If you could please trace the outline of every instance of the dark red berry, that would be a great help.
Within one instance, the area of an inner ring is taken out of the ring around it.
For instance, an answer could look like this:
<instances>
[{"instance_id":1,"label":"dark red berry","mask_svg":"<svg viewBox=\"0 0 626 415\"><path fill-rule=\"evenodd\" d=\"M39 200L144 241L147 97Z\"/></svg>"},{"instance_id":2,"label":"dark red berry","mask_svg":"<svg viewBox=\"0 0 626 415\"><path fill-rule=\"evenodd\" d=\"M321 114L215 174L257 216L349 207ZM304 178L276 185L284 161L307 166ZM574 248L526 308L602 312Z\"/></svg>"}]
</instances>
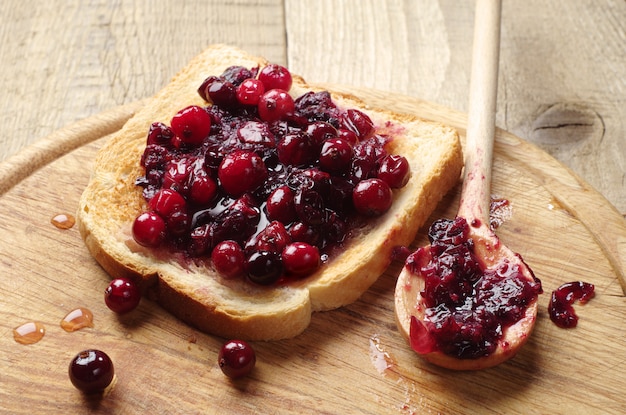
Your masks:
<instances>
[{"instance_id":1,"label":"dark red berry","mask_svg":"<svg viewBox=\"0 0 626 415\"><path fill-rule=\"evenodd\" d=\"M245 258L243 250L237 242L230 240L219 242L213 249L211 255L211 259L215 268L219 274L226 278L231 278L243 274L245 267Z\"/></svg>"},{"instance_id":2,"label":"dark red berry","mask_svg":"<svg viewBox=\"0 0 626 415\"><path fill-rule=\"evenodd\" d=\"M248 277L251 281L260 285L270 285L276 282L283 275L283 266L279 253L264 251L253 252L247 260L246 267L248 273Z\"/></svg>"},{"instance_id":3,"label":"dark red berry","mask_svg":"<svg viewBox=\"0 0 626 415\"><path fill-rule=\"evenodd\" d=\"M259 116L263 121L270 122L282 120L293 114L295 107L293 98L285 91L281 89L273 89L264 93L261 97L258 104L258 110Z\"/></svg>"},{"instance_id":4,"label":"dark red berry","mask_svg":"<svg viewBox=\"0 0 626 415\"><path fill-rule=\"evenodd\" d=\"M353 147L346 141L339 138L332 138L323 143L319 158L320 167L327 172L336 173L346 172L351 166L351 161L353 154Z\"/></svg>"},{"instance_id":5,"label":"dark red berry","mask_svg":"<svg viewBox=\"0 0 626 415\"><path fill-rule=\"evenodd\" d=\"M230 109L235 108L239 103L237 96L237 90L234 84L226 80L220 78L216 78L209 82L206 88L206 95L209 99L210 102L223 108Z\"/></svg>"},{"instance_id":6,"label":"dark red berry","mask_svg":"<svg viewBox=\"0 0 626 415\"><path fill-rule=\"evenodd\" d=\"M186 202L183 196L173 189L160 189L149 202L150 208L164 218L167 218L175 212L184 210L186 206Z\"/></svg>"},{"instance_id":7,"label":"dark red berry","mask_svg":"<svg viewBox=\"0 0 626 415\"><path fill-rule=\"evenodd\" d=\"M353 203L358 212L364 215L371 216L378 216L386 212L391 207L392 201L392 193L391 189L387 183L379 179L367 179L360 182L356 185L353 191Z\"/></svg>"},{"instance_id":8,"label":"dark red berry","mask_svg":"<svg viewBox=\"0 0 626 415\"><path fill-rule=\"evenodd\" d=\"M262 82L265 87L265 90L278 89L289 91L292 84L292 76L288 69L278 64L269 64L261 69L258 75L258 79Z\"/></svg>"},{"instance_id":9,"label":"dark red berry","mask_svg":"<svg viewBox=\"0 0 626 415\"><path fill-rule=\"evenodd\" d=\"M354 132L358 137L360 141L364 140L368 138L373 134L374 130L374 125L371 119L366 114L359 110L354 109L350 109L346 111L343 117L343 124L344 128Z\"/></svg>"},{"instance_id":10,"label":"dark red berry","mask_svg":"<svg viewBox=\"0 0 626 415\"><path fill-rule=\"evenodd\" d=\"M234 197L238 197L246 193L254 190L264 182L268 175L267 169L262 159L255 153L251 151L239 150L225 156L220 165L218 171L218 177L223 188L228 194Z\"/></svg>"},{"instance_id":11,"label":"dark red berry","mask_svg":"<svg viewBox=\"0 0 626 415\"><path fill-rule=\"evenodd\" d=\"M104 297L107 307L116 313L123 314L134 310L138 305L141 298L141 294L136 284L132 281L126 278L117 278L112 280L108 287L106 288Z\"/></svg>"},{"instance_id":12,"label":"dark red berry","mask_svg":"<svg viewBox=\"0 0 626 415\"><path fill-rule=\"evenodd\" d=\"M213 179L203 170L200 170L195 173L190 186L189 193L189 198L191 202L200 205L208 204L215 196L217 192L217 185Z\"/></svg>"},{"instance_id":13,"label":"dark red berry","mask_svg":"<svg viewBox=\"0 0 626 415\"><path fill-rule=\"evenodd\" d=\"M344 128L342 128L337 131L337 136L351 144L353 147L359 143L359 138L355 132Z\"/></svg>"},{"instance_id":14,"label":"dark red berry","mask_svg":"<svg viewBox=\"0 0 626 415\"><path fill-rule=\"evenodd\" d=\"M327 140L332 138L336 138L339 132L330 123L322 121L317 121L308 125L306 129L306 133L310 136L315 145L321 148L322 144Z\"/></svg>"},{"instance_id":15,"label":"dark red berry","mask_svg":"<svg viewBox=\"0 0 626 415\"><path fill-rule=\"evenodd\" d=\"M236 95L239 102L244 105L257 105L262 95L264 94L265 90L264 84L260 80L251 78L243 81L237 88Z\"/></svg>"},{"instance_id":16,"label":"dark red berry","mask_svg":"<svg viewBox=\"0 0 626 415\"><path fill-rule=\"evenodd\" d=\"M221 346L218 356L218 364L223 373L230 378L235 379L248 375L254 367L256 362L256 355L254 349L247 342L240 340L230 340Z\"/></svg>"},{"instance_id":17,"label":"dark red berry","mask_svg":"<svg viewBox=\"0 0 626 415\"><path fill-rule=\"evenodd\" d=\"M167 145L171 144L171 141L174 136L174 132L166 125L160 122L154 122L150 127L147 139L147 145L155 144L162 145Z\"/></svg>"},{"instance_id":18,"label":"dark red berry","mask_svg":"<svg viewBox=\"0 0 626 415\"><path fill-rule=\"evenodd\" d=\"M282 253L282 260L286 272L296 275L307 275L318 269L321 263L320 254L318 248L304 242L293 242L285 247Z\"/></svg>"},{"instance_id":19,"label":"dark red berry","mask_svg":"<svg viewBox=\"0 0 626 415\"><path fill-rule=\"evenodd\" d=\"M278 143L277 148L278 159L284 164L295 166L301 166L309 164L315 161L320 153L309 135L303 133L298 131L285 135L283 139Z\"/></svg>"},{"instance_id":20,"label":"dark red berry","mask_svg":"<svg viewBox=\"0 0 626 415\"><path fill-rule=\"evenodd\" d=\"M382 160L379 167L377 177L387 183L392 188L401 188L405 186L410 177L410 167L408 161L405 157L398 155L387 155Z\"/></svg>"},{"instance_id":21,"label":"dark red berry","mask_svg":"<svg viewBox=\"0 0 626 415\"><path fill-rule=\"evenodd\" d=\"M284 224L288 224L295 220L297 217L294 204L294 193L287 185L283 185L274 190L267 199L266 206L266 212L269 219L279 221Z\"/></svg>"},{"instance_id":22,"label":"dark red berry","mask_svg":"<svg viewBox=\"0 0 626 415\"><path fill-rule=\"evenodd\" d=\"M71 361L68 370L70 380L75 387L85 393L96 393L104 391L111 383L114 377L114 367L112 362L108 355L100 350L90 349L79 352Z\"/></svg>"},{"instance_id":23,"label":"dark red berry","mask_svg":"<svg viewBox=\"0 0 626 415\"><path fill-rule=\"evenodd\" d=\"M207 136L209 135L211 127L211 118L205 109L199 106L192 105L178 112L171 120L171 128L175 135L185 144L196 146L200 145Z\"/></svg>"},{"instance_id":24,"label":"dark red berry","mask_svg":"<svg viewBox=\"0 0 626 415\"><path fill-rule=\"evenodd\" d=\"M155 212L144 212L137 217L133 223L132 232L134 240L140 245L148 247L157 247L162 243L166 235L166 225L164 219Z\"/></svg>"}]
</instances>

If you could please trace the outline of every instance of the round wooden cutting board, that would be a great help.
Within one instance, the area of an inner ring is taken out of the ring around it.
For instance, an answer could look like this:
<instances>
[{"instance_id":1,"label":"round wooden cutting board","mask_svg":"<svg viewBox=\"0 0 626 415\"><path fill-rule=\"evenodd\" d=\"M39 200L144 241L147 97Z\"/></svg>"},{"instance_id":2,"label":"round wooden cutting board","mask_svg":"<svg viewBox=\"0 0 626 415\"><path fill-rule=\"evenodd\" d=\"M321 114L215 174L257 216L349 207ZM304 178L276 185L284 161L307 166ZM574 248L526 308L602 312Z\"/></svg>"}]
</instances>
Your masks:
<instances>
[{"instance_id":1,"label":"round wooden cutting board","mask_svg":"<svg viewBox=\"0 0 626 415\"><path fill-rule=\"evenodd\" d=\"M497 233L504 243L523 256L543 284L538 321L532 338L514 359L490 370L457 373L424 363L399 334L394 321L393 300L395 280L403 264L396 262L358 302L335 311L314 314L310 328L295 339L254 343L258 364L251 376L235 383L226 378L216 364L218 350L224 339L206 335L178 321L149 300L143 300L138 309L122 318L115 315L104 305L103 292L110 279L88 253L75 226L63 231L50 222L56 214L74 214L98 147L141 106L141 102L110 111L63 129L0 165L0 362L0 413L112 413L139 414L250 413L347 414L494 413L554 414L559 413L622 413L626 405L626 283L626 224L622 216L598 193L546 153L507 132L499 131L495 149L493 195L511 202ZM116 368L117 381L103 398L85 397L70 384L67 371L71 358L84 348L98 348L109 354ZM575 329L558 329L548 318L547 307L551 291L566 282L579 280L595 284L596 296L587 305L574 305L580 320ZM466 115L419 100L375 91L347 89L371 104L450 124L464 134ZM94 327L66 333L59 325L66 313L80 306L93 311ZM45 336L36 344L24 345L15 342L12 329L30 321L41 322L45 327ZM458 206L459 185L430 218L453 217ZM422 229L412 248L427 243Z\"/></svg>"}]
</instances>

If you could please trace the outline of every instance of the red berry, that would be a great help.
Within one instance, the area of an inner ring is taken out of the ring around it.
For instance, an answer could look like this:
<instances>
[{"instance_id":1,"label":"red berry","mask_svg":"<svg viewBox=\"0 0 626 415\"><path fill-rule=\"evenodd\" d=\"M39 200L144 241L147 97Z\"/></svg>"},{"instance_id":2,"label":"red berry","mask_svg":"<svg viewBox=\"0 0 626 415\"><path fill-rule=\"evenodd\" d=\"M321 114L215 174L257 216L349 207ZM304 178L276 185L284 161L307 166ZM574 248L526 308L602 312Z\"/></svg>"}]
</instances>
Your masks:
<instances>
[{"instance_id":1,"label":"red berry","mask_svg":"<svg viewBox=\"0 0 626 415\"><path fill-rule=\"evenodd\" d=\"M285 247L282 253L282 259L285 270L289 273L297 275L306 275L310 274L319 268L321 261L320 254L318 248L303 242L293 242Z\"/></svg>"},{"instance_id":2,"label":"red berry","mask_svg":"<svg viewBox=\"0 0 626 415\"><path fill-rule=\"evenodd\" d=\"M146 212L139 215L135 220L132 227L132 231L133 237L138 244L148 247L156 247L160 245L165 238L166 225L162 217L154 212Z\"/></svg>"},{"instance_id":3,"label":"red berry","mask_svg":"<svg viewBox=\"0 0 626 415\"><path fill-rule=\"evenodd\" d=\"M218 78L212 78L207 84L205 90L205 94L213 104L229 109L234 108L239 104L236 87L230 82L224 79Z\"/></svg>"},{"instance_id":4,"label":"red berry","mask_svg":"<svg viewBox=\"0 0 626 415\"><path fill-rule=\"evenodd\" d=\"M398 155L388 155L383 158L379 167L377 177L387 183L392 188L400 188L405 186L410 177L410 167L408 161L405 157Z\"/></svg>"},{"instance_id":5,"label":"red berry","mask_svg":"<svg viewBox=\"0 0 626 415\"><path fill-rule=\"evenodd\" d=\"M119 278L112 280L106 289L104 298L107 307L116 313L123 314L134 310L139 304L141 297L140 291L134 282L125 278Z\"/></svg>"},{"instance_id":6,"label":"red berry","mask_svg":"<svg viewBox=\"0 0 626 415\"><path fill-rule=\"evenodd\" d=\"M147 139L147 145L155 144L162 145L166 145L170 144L172 139L175 136L170 127L160 122L154 122L150 127Z\"/></svg>"},{"instance_id":7,"label":"red berry","mask_svg":"<svg viewBox=\"0 0 626 415\"><path fill-rule=\"evenodd\" d=\"M310 136L314 143L320 148L324 142L329 139L337 137L338 133L337 129L327 122L321 121L317 121L308 125L306 129L306 133Z\"/></svg>"},{"instance_id":8,"label":"red berry","mask_svg":"<svg viewBox=\"0 0 626 415\"><path fill-rule=\"evenodd\" d=\"M196 146L201 144L205 138L209 135L211 126L211 118L205 109L199 106L193 105L178 112L171 120L171 128L175 135L185 144Z\"/></svg>"},{"instance_id":9,"label":"red berry","mask_svg":"<svg viewBox=\"0 0 626 415\"><path fill-rule=\"evenodd\" d=\"M226 278L232 278L243 273L245 266L245 256L242 248L237 242L230 240L219 242L212 250L211 257L213 264L219 274Z\"/></svg>"},{"instance_id":10,"label":"red berry","mask_svg":"<svg viewBox=\"0 0 626 415\"><path fill-rule=\"evenodd\" d=\"M261 96L264 94L265 90L264 84L260 80L256 79L245 79L237 88L236 96L239 102L244 105L257 105L259 101Z\"/></svg>"},{"instance_id":11,"label":"red berry","mask_svg":"<svg viewBox=\"0 0 626 415\"><path fill-rule=\"evenodd\" d=\"M200 170L195 173L190 186L189 195L190 202L200 205L208 204L215 196L217 192L217 185L213 179L203 170Z\"/></svg>"},{"instance_id":12,"label":"red berry","mask_svg":"<svg viewBox=\"0 0 626 415\"><path fill-rule=\"evenodd\" d=\"M309 164L315 161L319 154L319 148L317 148L309 135L298 132L286 134L277 146L277 152L279 160L283 163L288 165L299 166Z\"/></svg>"},{"instance_id":13,"label":"red berry","mask_svg":"<svg viewBox=\"0 0 626 415\"><path fill-rule=\"evenodd\" d=\"M259 117L264 121L269 122L282 120L293 114L295 107L294 99L285 90L279 89L273 89L264 93L259 100L258 107Z\"/></svg>"},{"instance_id":14,"label":"red berry","mask_svg":"<svg viewBox=\"0 0 626 415\"><path fill-rule=\"evenodd\" d=\"M186 206L186 202L182 195L175 190L167 188L159 190L152 198L149 202L150 208L164 218L170 217L173 213L184 210Z\"/></svg>"},{"instance_id":15,"label":"red berry","mask_svg":"<svg viewBox=\"0 0 626 415\"><path fill-rule=\"evenodd\" d=\"M361 214L369 216L378 216L383 214L391 207L392 201L392 191L388 184L382 180L376 178L374 179L367 179L360 182L356 185L353 191L353 202L356 209Z\"/></svg>"},{"instance_id":16,"label":"red berry","mask_svg":"<svg viewBox=\"0 0 626 415\"><path fill-rule=\"evenodd\" d=\"M114 367L112 362L108 355L100 350L90 349L79 352L71 361L68 370L70 380L75 387L85 393L95 393L104 391L111 383L114 377Z\"/></svg>"},{"instance_id":17,"label":"red berry","mask_svg":"<svg viewBox=\"0 0 626 415\"><path fill-rule=\"evenodd\" d=\"M254 367L256 362L256 356L254 350L247 342L240 340L231 340L222 345L218 355L218 364L223 373L230 378L235 379L248 375Z\"/></svg>"},{"instance_id":18,"label":"red berry","mask_svg":"<svg viewBox=\"0 0 626 415\"><path fill-rule=\"evenodd\" d=\"M332 138L323 143L319 158L320 167L327 172L336 173L347 171L350 167L353 154L353 147L346 141L339 138Z\"/></svg>"},{"instance_id":19,"label":"red berry","mask_svg":"<svg viewBox=\"0 0 626 415\"><path fill-rule=\"evenodd\" d=\"M262 159L255 152L244 150L238 150L225 156L218 169L218 177L223 188L228 194L234 197L238 197L247 192L252 191L262 184L263 184L268 175L267 169Z\"/></svg>"},{"instance_id":20,"label":"red berry","mask_svg":"<svg viewBox=\"0 0 626 415\"><path fill-rule=\"evenodd\" d=\"M266 92L272 89L281 89L288 92L292 84L292 76L288 69L278 64L270 64L262 68L258 76L259 81L261 81L265 87Z\"/></svg>"},{"instance_id":21,"label":"red berry","mask_svg":"<svg viewBox=\"0 0 626 415\"><path fill-rule=\"evenodd\" d=\"M343 139L349 143L354 147L355 145L359 143L359 138L355 132L344 128L340 128L342 129L339 129L337 134L339 138Z\"/></svg>"},{"instance_id":22,"label":"red berry","mask_svg":"<svg viewBox=\"0 0 626 415\"><path fill-rule=\"evenodd\" d=\"M276 221L271 221L266 227L253 237L246 243L246 253L257 251L262 251L271 252L276 254L280 254L288 243L289 244L292 240L283 223Z\"/></svg>"},{"instance_id":23,"label":"red berry","mask_svg":"<svg viewBox=\"0 0 626 415\"><path fill-rule=\"evenodd\" d=\"M294 193L287 185L283 185L274 190L267 199L266 208L267 215L270 220L280 221L284 224L289 224L297 218L294 202Z\"/></svg>"},{"instance_id":24,"label":"red berry","mask_svg":"<svg viewBox=\"0 0 626 415\"><path fill-rule=\"evenodd\" d=\"M368 138L373 134L374 130L374 125L370 117L361 111L354 109L350 109L346 111L343 117L343 124L345 128L356 133L360 140L364 140Z\"/></svg>"}]
</instances>

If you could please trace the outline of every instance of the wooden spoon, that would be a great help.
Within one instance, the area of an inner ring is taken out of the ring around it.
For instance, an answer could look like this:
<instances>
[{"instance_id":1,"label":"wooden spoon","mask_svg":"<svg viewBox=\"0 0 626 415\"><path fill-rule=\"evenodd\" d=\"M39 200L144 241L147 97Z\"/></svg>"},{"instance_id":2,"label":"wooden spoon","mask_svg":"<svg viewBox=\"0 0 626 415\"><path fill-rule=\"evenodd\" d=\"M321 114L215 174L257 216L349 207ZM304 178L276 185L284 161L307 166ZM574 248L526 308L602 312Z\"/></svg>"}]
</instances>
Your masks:
<instances>
[{"instance_id":1,"label":"wooden spoon","mask_svg":"<svg viewBox=\"0 0 626 415\"><path fill-rule=\"evenodd\" d=\"M501 0L477 0L476 8L467 133L465 149L465 172L458 216L466 219L469 229L469 236L473 241L478 262L485 268L493 269L507 260L510 265L519 265L522 276L540 288L540 284L520 257L501 243L490 227L490 197L491 175L495 120L500 31ZM447 368L461 370L473 370L494 366L514 356L527 339L534 326L537 312L537 296L535 295L520 320L504 330L496 349L490 355L473 358L460 358L443 353L438 349L418 352L425 360ZM417 319L412 323L423 328L428 326L416 324L425 320L425 308L421 294L425 284L424 279L409 257L398 279L395 292L395 306L397 323L402 334L411 342L411 318Z\"/></svg>"}]
</instances>

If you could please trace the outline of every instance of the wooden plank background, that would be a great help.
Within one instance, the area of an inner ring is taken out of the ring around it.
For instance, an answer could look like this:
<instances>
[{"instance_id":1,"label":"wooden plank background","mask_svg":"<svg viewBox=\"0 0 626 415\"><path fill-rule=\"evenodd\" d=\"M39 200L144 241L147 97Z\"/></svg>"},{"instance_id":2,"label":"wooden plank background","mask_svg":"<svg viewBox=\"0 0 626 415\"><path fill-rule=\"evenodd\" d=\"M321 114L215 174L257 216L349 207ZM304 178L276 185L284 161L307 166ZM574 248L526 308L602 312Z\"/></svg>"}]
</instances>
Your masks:
<instances>
[{"instance_id":1,"label":"wooden plank background","mask_svg":"<svg viewBox=\"0 0 626 415\"><path fill-rule=\"evenodd\" d=\"M421 98L465 112L467 103L474 4L468 0L186 0L142 1L136 0L36 1L25 6L23 1L7 0L0 4L2 23L0 30L0 161L70 123L111 108L150 96L166 83L184 63L210 43L229 43L286 65L312 82L326 82L374 88ZM503 3L502 46L497 118L498 126L535 143L566 164L606 197L623 215L626 211L626 3L622 0L508 0Z\"/></svg>"}]
</instances>

